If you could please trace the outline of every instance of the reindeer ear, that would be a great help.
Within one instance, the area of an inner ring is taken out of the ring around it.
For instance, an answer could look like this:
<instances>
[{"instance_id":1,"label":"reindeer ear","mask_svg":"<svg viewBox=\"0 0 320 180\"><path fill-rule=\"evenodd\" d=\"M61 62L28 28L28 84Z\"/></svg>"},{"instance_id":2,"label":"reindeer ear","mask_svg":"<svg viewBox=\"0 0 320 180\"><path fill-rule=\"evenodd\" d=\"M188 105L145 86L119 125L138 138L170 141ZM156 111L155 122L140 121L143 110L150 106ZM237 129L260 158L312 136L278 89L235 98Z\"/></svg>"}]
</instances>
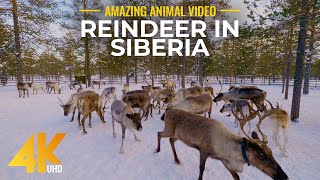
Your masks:
<instances>
[{"instance_id":1,"label":"reindeer ear","mask_svg":"<svg viewBox=\"0 0 320 180\"><path fill-rule=\"evenodd\" d=\"M126 114L126 117L130 119L134 118L133 117L133 115L131 114Z\"/></svg>"},{"instance_id":2,"label":"reindeer ear","mask_svg":"<svg viewBox=\"0 0 320 180\"><path fill-rule=\"evenodd\" d=\"M253 139L257 139L260 140L258 135L254 130L251 135Z\"/></svg>"}]
</instances>

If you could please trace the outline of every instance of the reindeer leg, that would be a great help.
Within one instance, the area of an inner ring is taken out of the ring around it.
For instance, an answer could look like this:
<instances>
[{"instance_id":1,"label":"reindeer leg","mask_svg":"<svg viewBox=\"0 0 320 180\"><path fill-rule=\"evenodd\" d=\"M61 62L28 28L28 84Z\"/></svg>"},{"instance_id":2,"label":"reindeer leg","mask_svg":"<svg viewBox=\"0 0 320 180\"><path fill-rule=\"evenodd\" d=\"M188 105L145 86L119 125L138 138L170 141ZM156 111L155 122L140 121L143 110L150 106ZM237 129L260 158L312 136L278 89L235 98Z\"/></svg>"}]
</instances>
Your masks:
<instances>
[{"instance_id":1,"label":"reindeer leg","mask_svg":"<svg viewBox=\"0 0 320 180\"><path fill-rule=\"evenodd\" d=\"M91 128L92 127L91 122L92 117L92 113L89 113L89 122L88 127Z\"/></svg>"},{"instance_id":2,"label":"reindeer leg","mask_svg":"<svg viewBox=\"0 0 320 180\"><path fill-rule=\"evenodd\" d=\"M161 152L160 151L160 145L163 132L159 132L157 133L158 137L158 141L157 150L156 148L155 153Z\"/></svg>"},{"instance_id":3,"label":"reindeer leg","mask_svg":"<svg viewBox=\"0 0 320 180\"><path fill-rule=\"evenodd\" d=\"M126 127L125 126L121 124L122 128L122 141L120 151L119 153L123 154L124 152L124 148L125 134Z\"/></svg>"},{"instance_id":4,"label":"reindeer leg","mask_svg":"<svg viewBox=\"0 0 320 180\"><path fill-rule=\"evenodd\" d=\"M113 117L112 115L112 120L113 134L113 138L116 139L116 135L114 127L115 121L114 115Z\"/></svg>"},{"instance_id":5,"label":"reindeer leg","mask_svg":"<svg viewBox=\"0 0 320 180\"><path fill-rule=\"evenodd\" d=\"M104 119L104 111L101 109L97 111L98 117L99 115L101 122L102 120L103 125L106 121Z\"/></svg>"},{"instance_id":6,"label":"reindeer leg","mask_svg":"<svg viewBox=\"0 0 320 180\"><path fill-rule=\"evenodd\" d=\"M81 131L80 117L80 113L78 109L78 126Z\"/></svg>"},{"instance_id":7,"label":"reindeer leg","mask_svg":"<svg viewBox=\"0 0 320 180\"><path fill-rule=\"evenodd\" d=\"M224 165L228 170L231 174L234 179L235 180L240 180L239 176L236 171L235 171L231 169L227 166L227 162L223 161L222 161Z\"/></svg>"},{"instance_id":8,"label":"reindeer leg","mask_svg":"<svg viewBox=\"0 0 320 180\"><path fill-rule=\"evenodd\" d=\"M81 122L84 136L86 134L88 133L86 132L84 122L85 124L85 120L88 116L88 114L85 114L85 116L84 114Z\"/></svg>"},{"instance_id":9,"label":"reindeer leg","mask_svg":"<svg viewBox=\"0 0 320 180\"><path fill-rule=\"evenodd\" d=\"M199 175L198 180L202 180L203 176L203 173L205 168L205 164L207 159L209 155L207 153L203 152L202 153L200 149L199 152L200 150L200 163L199 167L200 171Z\"/></svg>"},{"instance_id":10,"label":"reindeer leg","mask_svg":"<svg viewBox=\"0 0 320 180\"><path fill-rule=\"evenodd\" d=\"M149 110L151 118L153 118L152 109L152 105L150 103L149 107Z\"/></svg>"},{"instance_id":11,"label":"reindeer leg","mask_svg":"<svg viewBox=\"0 0 320 180\"><path fill-rule=\"evenodd\" d=\"M149 114L149 110L147 108L149 107L145 108L144 107L143 111L145 118L146 116L145 121L148 119Z\"/></svg>"},{"instance_id":12,"label":"reindeer leg","mask_svg":"<svg viewBox=\"0 0 320 180\"><path fill-rule=\"evenodd\" d=\"M72 122L74 121L74 116L76 109L77 108L74 108L73 115L72 114L72 119L69 121Z\"/></svg>"},{"instance_id":13,"label":"reindeer leg","mask_svg":"<svg viewBox=\"0 0 320 180\"><path fill-rule=\"evenodd\" d=\"M157 108L158 106L159 110L158 114L160 114L160 110L161 106L160 108L161 104L160 106L160 101L157 102Z\"/></svg>"},{"instance_id":14,"label":"reindeer leg","mask_svg":"<svg viewBox=\"0 0 320 180\"><path fill-rule=\"evenodd\" d=\"M28 89L26 90L27 92L28 97L29 97L29 93Z\"/></svg>"},{"instance_id":15,"label":"reindeer leg","mask_svg":"<svg viewBox=\"0 0 320 180\"><path fill-rule=\"evenodd\" d=\"M181 164L181 162L177 156L175 148L175 145L174 144L177 139L175 138L169 138L169 139L173 153L175 162L178 164Z\"/></svg>"}]
</instances>

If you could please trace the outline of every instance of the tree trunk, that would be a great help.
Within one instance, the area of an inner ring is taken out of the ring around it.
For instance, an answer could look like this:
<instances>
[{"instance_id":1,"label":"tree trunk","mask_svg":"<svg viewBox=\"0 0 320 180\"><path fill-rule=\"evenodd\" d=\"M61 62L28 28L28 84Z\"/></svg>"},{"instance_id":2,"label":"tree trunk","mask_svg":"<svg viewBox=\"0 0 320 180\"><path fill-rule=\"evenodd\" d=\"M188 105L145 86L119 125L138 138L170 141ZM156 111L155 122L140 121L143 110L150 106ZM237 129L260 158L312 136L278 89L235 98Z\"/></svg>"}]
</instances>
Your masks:
<instances>
[{"instance_id":1,"label":"tree trunk","mask_svg":"<svg viewBox=\"0 0 320 180\"><path fill-rule=\"evenodd\" d=\"M18 11L17 2L16 0L12 0L12 4L13 8L12 12L13 16L14 30L15 41L16 61L16 70L17 82L21 83L22 81L23 83L23 77L21 72L22 68L21 53L20 35L19 23L18 18Z\"/></svg>"},{"instance_id":2,"label":"tree trunk","mask_svg":"<svg viewBox=\"0 0 320 180\"><path fill-rule=\"evenodd\" d=\"M87 82L87 86L90 87L91 85L91 80L90 65L90 55L89 42L89 38L87 34L85 37L85 70Z\"/></svg>"},{"instance_id":3,"label":"tree trunk","mask_svg":"<svg viewBox=\"0 0 320 180\"><path fill-rule=\"evenodd\" d=\"M284 74L282 76L282 93L284 93L285 85L285 79L286 71L286 67L284 64L284 68L283 72Z\"/></svg>"},{"instance_id":4,"label":"tree trunk","mask_svg":"<svg viewBox=\"0 0 320 180\"><path fill-rule=\"evenodd\" d=\"M300 110L301 91L302 83L302 76L303 64L305 56L306 37L307 33L307 29L308 25L307 26L308 20L307 22L308 12L308 6L309 0L306 0L302 1L302 13L304 13L300 15L300 29L298 43L297 53L296 62L296 66L294 82L291 113L291 121L295 122L299 122L298 121Z\"/></svg>"},{"instance_id":5,"label":"tree trunk","mask_svg":"<svg viewBox=\"0 0 320 180\"><path fill-rule=\"evenodd\" d=\"M310 75L311 67L312 57L312 53L314 49L314 38L315 24L317 23L313 22L311 32L310 38L309 51L310 54L306 57L308 57L306 63L305 74L304 79L303 94L309 94L309 85ZM314 1L313 11L312 14L311 19L314 21L316 18L316 13L317 11L316 4L315 0Z\"/></svg>"},{"instance_id":6,"label":"tree trunk","mask_svg":"<svg viewBox=\"0 0 320 180\"><path fill-rule=\"evenodd\" d=\"M285 94L285 99L288 99L288 95L290 79L290 75L292 59L292 45L294 29L293 23L292 25L291 23L290 34L288 48L287 57L286 74L285 80L286 78Z\"/></svg>"}]
</instances>

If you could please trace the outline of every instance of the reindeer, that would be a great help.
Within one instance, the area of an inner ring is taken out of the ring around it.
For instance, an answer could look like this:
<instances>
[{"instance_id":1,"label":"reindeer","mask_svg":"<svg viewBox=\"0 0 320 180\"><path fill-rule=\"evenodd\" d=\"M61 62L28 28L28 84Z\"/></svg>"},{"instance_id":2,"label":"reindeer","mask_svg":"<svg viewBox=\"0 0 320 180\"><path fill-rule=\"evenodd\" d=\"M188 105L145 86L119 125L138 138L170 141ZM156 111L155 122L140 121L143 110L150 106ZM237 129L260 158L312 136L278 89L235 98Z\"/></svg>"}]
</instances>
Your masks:
<instances>
[{"instance_id":1,"label":"reindeer","mask_svg":"<svg viewBox=\"0 0 320 180\"><path fill-rule=\"evenodd\" d=\"M145 120L147 120L150 112L151 118L152 116L152 106L150 103L151 98L148 92L143 90L137 90L133 91L130 91L124 94L122 98L122 102L123 101L133 108L138 108L143 111L142 116L142 117L146 117Z\"/></svg>"},{"instance_id":2,"label":"reindeer","mask_svg":"<svg viewBox=\"0 0 320 180\"><path fill-rule=\"evenodd\" d=\"M205 93L207 93L212 94L210 95L214 97L214 89L213 88L208 86L209 87L205 87L203 88Z\"/></svg>"},{"instance_id":3,"label":"reindeer","mask_svg":"<svg viewBox=\"0 0 320 180\"><path fill-rule=\"evenodd\" d=\"M60 106L63 108L64 112L64 116L68 116L68 115L71 111L73 112L72 117L73 118L69 121L72 122L74 121L74 115L76 110L78 106L78 101L80 97L92 95L97 94L93 91L89 90L88 91L84 91L77 93L72 94L67 103L65 104L58 98L60 100L61 104ZM80 119L80 114L78 111L78 122L79 128L81 128Z\"/></svg>"},{"instance_id":4,"label":"reindeer","mask_svg":"<svg viewBox=\"0 0 320 180\"><path fill-rule=\"evenodd\" d=\"M23 98L25 98L25 95L27 91L27 95L29 98L29 93L28 88L32 87L31 86L31 83L17 83L17 87L19 95L19 97L22 97L22 91L23 93Z\"/></svg>"},{"instance_id":5,"label":"reindeer","mask_svg":"<svg viewBox=\"0 0 320 180\"><path fill-rule=\"evenodd\" d=\"M78 87L81 88L82 88L82 86L80 82L76 81L71 81L69 85L70 90L76 89L76 85L80 86Z\"/></svg>"},{"instance_id":6,"label":"reindeer","mask_svg":"<svg viewBox=\"0 0 320 180\"><path fill-rule=\"evenodd\" d=\"M180 103L169 107L166 109L177 109L196 114L203 114L208 113L208 117L211 118L212 104L212 96L209 94L202 94L204 95L196 96L192 96L188 97ZM161 120L164 120L164 117L165 113L164 113L161 118Z\"/></svg>"},{"instance_id":7,"label":"reindeer","mask_svg":"<svg viewBox=\"0 0 320 180\"><path fill-rule=\"evenodd\" d=\"M159 113L160 115L160 104L162 100L163 102L163 104L168 103L169 103L173 100L170 99L172 99L174 95L174 91L170 89L156 89L151 92L151 99L153 99L152 105L154 105L154 102L156 102L156 107L158 107L159 109Z\"/></svg>"},{"instance_id":8,"label":"reindeer","mask_svg":"<svg viewBox=\"0 0 320 180\"><path fill-rule=\"evenodd\" d=\"M200 163L199 167L200 171L198 179L202 180L203 174L205 167L205 163L208 157L215 159L220 160L235 180L240 180L238 172L242 172L244 168L244 164L252 165L272 178L279 180L287 180L288 178L287 174L283 171L281 167L273 157L271 149L265 144L258 139L247 138L238 136L234 134L221 123L217 120L208 118L184 111L173 109L169 109L165 115L165 126L163 131L158 133L158 144L155 153L160 152L160 144L161 138L169 138L175 162L179 165L181 162L176 154L175 145L176 140L179 140L191 147L199 150L200 154Z\"/></svg>"},{"instance_id":9,"label":"reindeer","mask_svg":"<svg viewBox=\"0 0 320 180\"><path fill-rule=\"evenodd\" d=\"M95 94L91 94L86 96L79 97L78 104L78 112L83 115L81 122L83 133L84 134L88 133L86 132L84 124L87 117L89 116L89 123L88 127L91 128L91 124L92 112L95 111L96 111L102 122L103 123L105 123L104 117L104 113L100 96L96 93ZM80 116L78 116L78 121L80 120Z\"/></svg>"},{"instance_id":10,"label":"reindeer","mask_svg":"<svg viewBox=\"0 0 320 180\"><path fill-rule=\"evenodd\" d=\"M149 91L147 92L152 92L152 90L161 89L161 87L157 86L156 87L152 86L148 83L146 82L148 85L146 86L142 86L142 90Z\"/></svg>"},{"instance_id":11,"label":"reindeer","mask_svg":"<svg viewBox=\"0 0 320 180\"><path fill-rule=\"evenodd\" d=\"M176 86L176 83L172 80L166 79L165 83L163 84L163 88L170 89L170 90L174 90Z\"/></svg>"},{"instance_id":12,"label":"reindeer","mask_svg":"<svg viewBox=\"0 0 320 180\"><path fill-rule=\"evenodd\" d=\"M134 134L135 140L139 142L141 141L136 134L136 131L142 131L141 119L140 114L134 112L133 108L128 105L124 102L119 100L116 100L112 103L111 108L112 121L113 131L113 138L116 138L115 130L114 129L114 125L115 121L116 121L121 124L122 130L122 141L120 151L121 154L125 153L124 152L125 129L128 129Z\"/></svg>"},{"instance_id":13,"label":"reindeer","mask_svg":"<svg viewBox=\"0 0 320 180\"><path fill-rule=\"evenodd\" d=\"M116 88L114 87L107 87L109 88L105 88L101 94L101 98L103 102L104 100L104 105L103 110L105 110L106 103L109 102L110 102L111 98L111 95L115 101L117 99L116 92Z\"/></svg>"},{"instance_id":14,"label":"reindeer","mask_svg":"<svg viewBox=\"0 0 320 180\"><path fill-rule=\"evenodd\" d=\"M210 79L205 79L205 87L210 87L211 82L212 83Z\"/></svg>"},{"instance_id":15,"label":"reindeer","mask_svg":"<svg viewBox=\"0 0 320 180\"><path fill-rule=\"evenodd\" d=\"M267 136L261 131L260 126L263 120L268 117L270 120L272 125L273 131L273 138L276 142L281 152L284 156L287 156L286 151L286 145L288 141L287 132L287 130L290 124L290 119L288 113L279 107L278 102L276 108L274 108L270 101L266 100L269 104L270 106L270 110L267 110L267 106L265 104L263 107L263 115L259 114L259 110L254 110L249 104L249 115L244 115L243 110L240 106L238 110L234 107L232 107L232 112L239 122L240 123L240 127L243 133L248 137L248 135L244 132L243 128L246 123L253 119L254 119L257 115L259 120L257 124L257 128L263 138L263 142L267 144L268 142ZM283 146L280 144L279 139L279 131L283 131ZM237 111L241 116L242 117L238 116Z\"/></svg>"},{"instance_id":16,"label":"reindeer","mask_svg":"<svg viewBox=\"0 0 320 180\"><path fill-rule=\"evenodd\" d=\"M174 102L178 102L178 103L182 101L187 97L192 96L198 96L204 94L204 90L203 88L198 86L195 86L191 88L181 89L180 89L176 92L174 97L172 101Z\"/></svg>"},{"instance_id":17,"label":"reindeer","mask_svg":"<svg viewBox=\"0 0 320 180\"><path fill-rule=\"evenodd\" d=\"M251 102L255 104L261 112L263 110L263 106L261 106L266 97L266 92L260 89L255 86L242 86L238 87L232 86L229 90L229 91L224 93L220 93L212 100L215 102L217 102L223 100L228 101L232 100L245 99L251 100Z\"/></svg>"},{"instance_id":18,"label":"reindeer","mask_svg":"<svg viewBox=\"0 0 320 180\"><path fill-rule=\"evenodd\" d=\"M92 81L92 89L94 89L94 85L98 85L98 89L100 89L101 84L106 85L106 83L105 82L97 81Z\"/></svg>"},{"instance_id":19,"label":"reindeer","mask_svg":"<svg viewBox=\"0 0 320 180\"><path fill-rule=\"evenodd\" d=\"M33 88L33 93L34 95L36 91L36 94L38 94L38 90L43 89L41 90L45 91L44 87L36 83L32 82L31 85L32 90Z\"/></svg>"},{"instance_id":20,"label":"reindeer","mask_svg":"<svg viewBox=\"0 0 320 180\"><path fill-rule=\"evenodd\" d=\"M83 90L82 86L81 88L80 86L77 90L77 93L84 91Z\"/></svg>"},{"instance_id":21,"label":"reindeer","mask_svg":"<svg viewBox=\"0 0 320 180\"><path fill-rule=\"evenodd\" d=\"M123 94L124 94L129 91L129 85L128 84L124 84L123 86L123 90L121 90Z\"/></svg>"},{"instance_id":22,"label":"reindeer","mask_svg":"<svg viewBox=\"0 0 320 180\"><path fill-rule=\"evenodd\" d=\"M46 82L46 88L48 93L51 94L52 90L54 90L54 94L55 94L57 90L58 94L61 94L61 89L58 83L56 82L48 82L50 81Z\"/></svg>"}]
</instances>

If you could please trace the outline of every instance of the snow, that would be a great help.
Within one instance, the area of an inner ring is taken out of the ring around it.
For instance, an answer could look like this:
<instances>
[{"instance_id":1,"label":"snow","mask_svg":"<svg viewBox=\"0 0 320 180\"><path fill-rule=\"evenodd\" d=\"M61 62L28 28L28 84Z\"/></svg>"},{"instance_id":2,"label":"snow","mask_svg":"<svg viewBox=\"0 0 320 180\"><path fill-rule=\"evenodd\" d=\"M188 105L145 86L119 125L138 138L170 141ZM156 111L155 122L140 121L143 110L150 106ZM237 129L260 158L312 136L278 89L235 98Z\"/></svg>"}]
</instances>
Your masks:
<instances>
[{"instance_id":1,"label":"snow","mask_svg":"<svg viewBox=\"0 0 320 180\"><path fill-rule=\"evenodd\" d=\"M116 124L117 139L113 139L112 132L111 118L109 113L105 113L106 124L102 124L97 115L93 114L92 123L92 128L86 128L88 134L84 136L77 126L77 121L69 122L71 115L64 117L57 96L65 102L75 90L69 90L65 84L61 95L47 94L40 90L38 95L33 95L30 90L30 98L18 98L16 87L0 87L0 120L1 124L0 131L0 180L26 179L125 179L197 179L199 171L199 152L177 141L176 146L177 153L183 165L176 165L174 162L169 140L164 138L161 142L161 153L153 154L157 144L157 132L163 130L164 124L155 110L153 113L154 117L142 122L143 130L139 135L142 141L136 142L133 135L128 131L126 132L125 151L123 155L119 153L121 142L121 130L120 125ZM300 124L291 124L289 130L288 157L283 157L271 137L271 130L264 125L262 126L269 138L269 146L273 151L274 156L291 180L311 180L318 179L320 174L320 125L319 121L320 89L311 89L309 95L302 95ZM63 166L63 172L59 174L37 173L27 174L24 167L8 167L8 164L32 133L36 134L40 132L47 132L47 143L51 140L55 133L65 132L66 136L54 152L61 161ZM233 178L219 160L208 159L204 173L204 179L215 179L228 180ZM286 110L290 113L291 99L285 101L281 93L281 86L258 86L268 92L267 99L274 103L278 102ZM237 133L238 131L233 124L233 118L219 112L223 104L219 102L218 106L214 105L212 116ZM245 165L244 172L240 174L240 179L271 179L254 167ZM117 84L118 97L121 97L122 84ZM142 84L131 85L131 90L140 88ZM220 86L214 85L215 91L219 92ZM103 89L96 90L99 94ZM224 89L229 88L225 84Z\"/></svg>"}]
</instances>

